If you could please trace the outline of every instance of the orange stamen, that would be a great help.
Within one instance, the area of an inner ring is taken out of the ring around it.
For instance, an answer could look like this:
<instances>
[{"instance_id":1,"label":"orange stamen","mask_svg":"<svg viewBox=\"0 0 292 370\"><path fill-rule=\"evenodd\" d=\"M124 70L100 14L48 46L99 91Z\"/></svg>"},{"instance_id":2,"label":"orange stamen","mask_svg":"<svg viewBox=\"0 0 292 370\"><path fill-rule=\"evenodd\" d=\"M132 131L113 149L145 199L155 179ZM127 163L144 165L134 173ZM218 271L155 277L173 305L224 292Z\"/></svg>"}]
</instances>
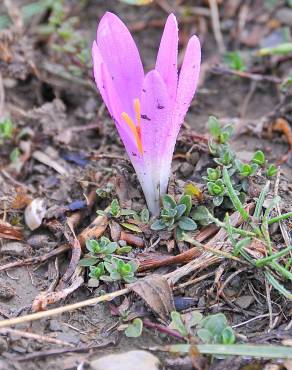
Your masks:
<instances>
[{"instance_id":1,"label":"orange stamen","mask_svg":"<svg viewBox=\"0 0 292 370\"><path fill-rule=\"evenodd\" d=\"M126 112L122 112L122 117L129 127L136 141L137 147L140 154L143 155L143 151L141 133L141 107L139 99L134 99L134 106L135 116L137 124L137 127L134 122Z\"/></svg>"}]
</instances>

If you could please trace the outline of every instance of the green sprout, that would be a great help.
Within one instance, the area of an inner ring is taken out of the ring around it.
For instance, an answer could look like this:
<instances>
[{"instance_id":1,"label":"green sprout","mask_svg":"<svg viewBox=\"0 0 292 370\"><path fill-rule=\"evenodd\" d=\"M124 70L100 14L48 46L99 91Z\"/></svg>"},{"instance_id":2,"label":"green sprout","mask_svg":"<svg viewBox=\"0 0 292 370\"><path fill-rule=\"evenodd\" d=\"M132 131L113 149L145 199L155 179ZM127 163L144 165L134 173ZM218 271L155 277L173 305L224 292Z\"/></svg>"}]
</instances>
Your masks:
<instances>
[{"instance_id":1,"label":"green sprout","mask_svg":"<svg viewBox=\"0 0 292 370\"><path fill-rule=\"evenodd\" d=\"M229 345L235 343L236 338L233 329L228 325L227 320L225 314L219 313L214 315L210 315L204 318L203 320L199 322L198 327L197 334L200 339L205 343L214 344L220 344Z\"/></svg>"},{"instance_id":2,"label":"green sprout","mask_svg":"<svg viewBox=\"0 0 292 370\"><path fill-rule=\"evenodd\" d=\"M213 182L221 178L222 174L220 167L216 167L218 168L207 168L207 177L203 176L203 179Z\"/></svg>"},{"instance_id":3,"label":"green sprout","mask_svg":"<svg viewBox=\"0 0 292 370\"><path fill-rule=\"evenodd\" d=\"M8 118L7 118L0 121L0 140L8 140L12 138L13 134L13 129L14 129L12 121Z\"/></svg>"},{"instance_id":4,"label":"green sprout","mask_svg":"<svg viewBox=\"0 0 292 370\"><path fill-rule=\"evenodd\" d=\"M108 238L102 236L98 241L93 239L89 240L86 241L86 246L87 250L93 254L101 254L106 256L115 252L118 246L119 245L115 242L111 242Z\"/></svg>"},{"instance_id":5,"label":"green sprout","mask_svg":"<svg viewBox=\"0 0 292 370\"><path fill-rule=\"evenodd\" d=\"M238 51L233 51L235 52L228 52L224 55L224 59L225 63L229 66L230 69L238 71L242 71L246 70L246 66L244 61L241 55Z\"/></svg>"},{"instance_id":6,"label":"green sprout","mask_svg":"<svg viewBox=\"0 0 292 370\"><path fill-rule=\"evenodd\" d=\"M171 315L172 320L170 326L180 333L184 337L189 338L187 337L197 336L202 342L210 344L220 344L229 345L235 343L236 339L233 329L228 325L227 320L224 314L220 313L208 316L203 318L202 314L196 311L191 312L191 313L186 320L179 312L173 311Z\"/></svg>"},{"instance_id":7,"label":"green sprout","mask_svg":"<svg viewBox=\"0 0 292 370\"><path fill-rule=\"evenodd\" d=\"M111 275L102 277L102 280L107 281L115 281L122 280L127 283L132 283L136 281L135 274L138 268L138 264L137 262L133 260L128 262L124 262L124 261L115 257L110 257L112 258L104 262L105 268L108 272Z\"/></svg>"},{"instance_id":8,"label":"green sprout","mask_svg":"<svg viewBox=\"0 0 292 370\"><path fill-rule=\"evenodd\" d=\"M119 255L130 252L132 248L129 246L118 247L118 243L110 241L107 237L102 236L99 240L91 239L86 241L86 247L89 252L85 257L80 260L79 264L82 266L88 267L96 265L99 262L109 257L114 253Z\"/></svg>"},{"instance_id":9,"label":"green sprout","mask_svg":"<svg viewBox=\"0 0 292 370\"><path fill-rule=\"evenodd\" d=\"M238 172L241 177L248 177L254 175L258 168L258 165L255 163L247 164L249 163L244 163L239 160L236 159L234 162Z\"/></svg>"},{"instance_id":10,"label":"green sprout","mask_svg":"<svg viewBox=\"0 0 292 370\"><path fill-rule=\"evenodd\" d=\"M230 137L233 131L233 130L232 126L228 125L221 127L221 126L217 118L213 116L210 116L208 120L208 128L212 137L215 141L216 143L221 144L226 144Z\"/></svg>"},{"instance_id":11,"label":"green sprout","mask_svg":"<svg viewBox=\"0 0 292 370\"><path fill-rule=\"evenodd\" d=\"M94 279L99 280L101 276L105 275L105 271L104 264L105 263L101 262L96 266L90 266L90 271L89 276Z\"/></svg>"},{"instance_id":12,"label":"green sprout","mask_svg":"<svg viewBox=\"0 0 292 370\"><path fill-rule=\"evenodd\" d=\"M166 229L169 230L175 230L177 240L181 240L184 231L194 231L197 227L196 223L192 219L188 217L190 213L192 206L192 200L190 195L183 195L180 199L178 204L172 196L167 194L162 197L162 203L163 207L160 214L160 218L155 221L151 226L151 229L157 231Z\"/></svg>"},{"instance_id":13,"label":"green sprout","mask_svg":"<svg viewBox=\"0 0 292 370\"><path fill-rule=\"evenodd\" d=\"M260 166L264 166L266 161L265 156L265 154L260 150L259 150L255 152L252 159L252 162Z\"/></svg>"},{"instance_id":14,"label":"green sprout","mask_svg":"<svg viewBox=\"0 0 292 370\"><path fill-rule=\"evenodd\" d=\"M277 170L277 169L275 165L273 164L271 164L267 169L266 174L268 178L273 177L275 174L276 176Z\"/></svg>"},{"instance_id":15,"label":"green sprout","mask_svg":"<svg viewBox=\"0 0 292 370\"><path fill-rule=\"evenodd\" d=\"M117 199L113 199L110 205L108 212L107 212L100 210L97 211L97 214L104 216L104 215L109 217L110 218L119 218L123 216L129 216L134 215L137 213L135 211L127 209L123 209L121 208Z\"/></svg>"}]
</instances>

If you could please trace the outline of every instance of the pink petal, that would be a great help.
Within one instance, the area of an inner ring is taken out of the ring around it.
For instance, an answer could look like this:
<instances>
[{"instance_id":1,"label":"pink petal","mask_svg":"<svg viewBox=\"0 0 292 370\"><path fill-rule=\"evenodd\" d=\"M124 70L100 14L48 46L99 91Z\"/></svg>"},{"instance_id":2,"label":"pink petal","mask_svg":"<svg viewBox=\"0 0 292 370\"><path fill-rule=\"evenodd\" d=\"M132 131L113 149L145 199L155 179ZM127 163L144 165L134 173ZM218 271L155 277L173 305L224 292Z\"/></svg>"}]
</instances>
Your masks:
<instances>
[{"instance_id":1,"label":"pink petal","mask_svg":"<svg viewBox=\"0 0 292 370\"><path fill-rule=\"evenodd\" d=\"M171 101L174 101L176 97L177 83L177 65L178 43L178 27L176 17L172 14L170 14L165 25L163 34L161 40L156 63L156 69L160 74L163 78L168 90Z\"/></svg>"},{"instance_id":2,"label":"pink petal","mask_svg":"<svg viewBox=\"0 0 292 370\"><path fill-rule=\"evenodd\" d=\"M171 104L166 86L161 76L156 70L151 70L146 76L143 85L141 104L141 130L142 144L144 152L144 164L147 171L152 179L152 199L154 193L154 200L152 201L156 206L156 210L151 209L151 213L157 213L157 205L159 211L159 202L161 194L166 189L161 189L160 184L160 176L162 172L169 171L170 163L164 163L165 154L168 150L166 144L165 146L171 120ZM150 201L147 200L148 206L150 207ZM147 199L147 195L145 191L144 192Z\"/></svg>"},{"instance_id":3,"label":"pink petal","mask_svg":"<svg viewBox=\"0 0 292 370\"><path fill-rule=\"evenodd\" d=\"M156 163L159 158L160 151L165 149L162 144L168 131L170 120L170 102L166 86L160 74L155 70L151 70L146 76L143 85L141 104L141 129L142 143L144 151L144 156L148 158L155 158Z\"/></svg>"},{"instance_id":4,"label":"pink petal","mask_svg":"<svg viewBox=\"0 0 292 370\"><path fill-rule=\"evenodd\" d=\"M110 101L107 89L106 88L106 72L104 67L104 63L101 56L100 52L95 41L94 40L92 47L92 55L93 65L94 77L97 87L98 88L103 100L107 107L111 115L113 115L112 109L110 105Z\"/></svg>"},{"instance_id":5,"label":"pink petal","mask_svg":"<svg viewBox=\"0 0 292 370\"><path fill-rule=\"evenodd\" d=\"M123 107L123 111L127 112L131 116L133 116L133 100L140 97L144 74L142 63L135 43L129 31L122 21L115 15L109 12L107 12L102 18L98 26L97 33L97 45L103 60L112 79L117 94L120 98Z\"/></svg>"},{"instance_id":6,"label":"pink petal","mask_svg":"<svg viewBox=\"0 0 292 370\"><path fill-rule=\"evenodd\" d=\"M177 135L195 93L198 81L200 68L201 56L201 48L199 39L195 36L192 36L188 43L179 77L178 87L177 94L173 116L173 129L176 134Z\"/></svg>"}]
</instances>

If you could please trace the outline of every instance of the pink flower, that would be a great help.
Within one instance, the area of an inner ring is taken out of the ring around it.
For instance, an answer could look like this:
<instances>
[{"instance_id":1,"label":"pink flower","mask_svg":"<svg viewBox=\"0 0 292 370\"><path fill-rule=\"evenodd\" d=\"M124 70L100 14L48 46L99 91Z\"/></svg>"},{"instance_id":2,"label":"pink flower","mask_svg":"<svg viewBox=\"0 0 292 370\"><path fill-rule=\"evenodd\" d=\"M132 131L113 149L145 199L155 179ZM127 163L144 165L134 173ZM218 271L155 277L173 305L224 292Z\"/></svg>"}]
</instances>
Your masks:
<instances>
[{"instance_id":1,"label":"pink flower","mask_svg":"<svg viewBox=\"0 0 292 370\"><path fill-rule=\"evenodd\" d=\"M160 196L166 193L171 169L172 156L179 131L196 89L199 75L201 56L200 42L196 36L192 36L188 43L179 77L177 69L178 39L178 28L176 19L173 14L169 15L163 33L159 49L155 68L145 75L139 53L133 38L124 23L114 14L108 12L102 17L97 30L97 37L93 44L92 53L94 68L94 75L97 86L108 109L115 122L117 129L136 172L144 193L148 207L151 213L155 215L159 214Z\"/></svg>"}]
</instances>

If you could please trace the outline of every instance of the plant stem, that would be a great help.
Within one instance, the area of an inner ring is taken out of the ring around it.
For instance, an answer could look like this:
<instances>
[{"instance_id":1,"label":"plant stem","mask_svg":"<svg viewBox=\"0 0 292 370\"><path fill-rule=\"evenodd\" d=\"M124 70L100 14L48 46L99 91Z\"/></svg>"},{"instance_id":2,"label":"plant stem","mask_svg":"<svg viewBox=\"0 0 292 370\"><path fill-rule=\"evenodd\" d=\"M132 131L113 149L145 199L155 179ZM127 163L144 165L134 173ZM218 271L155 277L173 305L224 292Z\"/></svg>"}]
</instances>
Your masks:
<instances>
[{"instance_id":1,"label":"plant stem","mask_svg":"<svg viewBox=\"0 0 292 370\"><path fill-rule=\"evenodd\" d=\"M288 213L283 214L276 217L272 218L268 221L269 226L270 225L277 222L281 221L288 218L292 217L292 212L288 212Z\"/></svg>"},{"instance_id":2,"label":"plant stem","mask_svg":"<svg viewBox=\"0 0 292 370\"><path fill-rule=\"evenodd\" d=\"M241 215L244 220L247 221L249 217L249 215L247 211L245 210L232 185L228 171L226 167L223 167L223 180L227 189L228 195L234 206Z\"/></svg>"},{"instance_id":3,"label":"plant stem","mask_svg":"<svg viewBox=\"0 0 292 370\"><path fill-rule=\"evenodd\" d=\"M211 220L219 227L223 228L228 231L228 228L234 233L244 236L249 236L253 237L257 235L253 232L237 228L234 227L230 225L230 227L227 226L226 223L222 222L218 219L215 217L208 211L208 215L210 219Z\"/></svg>"},{"instance_id":4,"label":"plant stem","mask_svg":"<svg viewBox=\"0 0 292 370\"><path fill-rule=\"evenodd\" d=\"M286 248L265 258L260 259L255 262L256 266L259 267L263 266L283 256L288 253L292 250L292 246L290 246Z\"/></svg>"},{"instance_id":5,"label":"plant stem","mask_svg":"<svg viewBox=\"0 0 292 370\"><path fill-rule=\"evenodd\" d=\"M292 280L292 273L284 267L277 262L276 261L272 261L270 264L270 267L274 268L276 271L280 273L283 277L287 279Z\"/></svg>"}]
</instances>

